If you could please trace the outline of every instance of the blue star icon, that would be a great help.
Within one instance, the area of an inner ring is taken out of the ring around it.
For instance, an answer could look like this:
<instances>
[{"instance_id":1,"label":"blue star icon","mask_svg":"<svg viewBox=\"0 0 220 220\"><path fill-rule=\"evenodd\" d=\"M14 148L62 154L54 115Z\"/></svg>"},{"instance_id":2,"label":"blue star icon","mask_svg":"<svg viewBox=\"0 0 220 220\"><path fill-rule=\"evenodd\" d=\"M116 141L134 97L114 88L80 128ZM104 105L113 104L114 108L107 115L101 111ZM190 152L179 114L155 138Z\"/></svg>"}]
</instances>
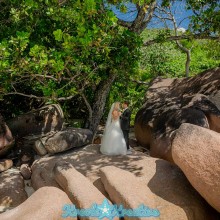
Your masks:
<instances>
[{"instance_id":1,"label":"blue star icon","mask_svg":"<svg viewBox=\"0 0 220 220\"><path fill-rule=\"evenodd\" d=\"M111 220L117 215L118 215L117 210L116 210L114 205L109 204L108 200L106 199L104 199L103 203L101 205L97 205L97 207L100 211L100 216L98 218L100 219L107 218Z\"/></svg>"}]
</instances>

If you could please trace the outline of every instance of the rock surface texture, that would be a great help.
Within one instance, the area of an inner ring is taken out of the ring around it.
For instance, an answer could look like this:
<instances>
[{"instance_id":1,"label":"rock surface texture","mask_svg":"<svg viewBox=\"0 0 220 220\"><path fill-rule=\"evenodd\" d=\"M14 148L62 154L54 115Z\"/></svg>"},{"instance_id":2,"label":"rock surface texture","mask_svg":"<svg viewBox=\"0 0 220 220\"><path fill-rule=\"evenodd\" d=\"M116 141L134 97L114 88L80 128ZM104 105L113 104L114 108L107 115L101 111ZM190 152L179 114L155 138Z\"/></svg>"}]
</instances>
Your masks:
<instances>
[{"instance_id":1,"label":"rock surface texture","mask_svg":"<svg viewBox=\"0 0 220 220\"><path fill-rule=\"evenodd\" d=\"M0 173L7 170L13 166L13 161L9 159L2 159L4 160L0 160Z\"/></svg>"},{"instance_id":2,"label":"rock surface texture","mask_svg":"<svg viewBox=\"0 0 220 220\"><path fill-rule=\"evenodd\" d=\"M77 182L77 180L72 180L76 175L70 175L72 167L70 167L65 170L59 172L64 176L62 182L56 181L56 176L54 172L58 163L69 163L79 172L90 180L97 189L107 198L111 201L115 202L113 193L121 193L125 198L129 196L129 200L134 199L133 204L137 204L142 200L133 193L139 190L140 195L142 191L146 196L145 205L146 205L153 209L157 209L160 211L160 215L159 219L167 220L168 219L174 220L178 219L185 220L195 220L218 219L218 215L214 209L202 198L190 184L181 170L175 165L163 160L149 157L149 156L143 153L133 151L131 155L117 156L108 156L100 154L100 145L90 145L76 151L63 153L62 155L56 155L52 157L42 158L35 162L32 166L32 182L35 189L45 186L56 186L62 188L61 185L65 182L64 187L68 185L68 182ZM106 172L107 185L111 186L116 191L108 191L104 179L104 185L101 179L101 174L100 169L108 166L115 166L114 170ZM132 178L130 182L129 178ZM117 200L119 203L121 200Z\"/></svg>"},{"instance_id":3,"label":"rock surface texture","mask_svg":"<svg viewBox=\"0 0 220 220\"><path fill-rule=\"evenodd\" d=\"M14 139L11 132L9 128L5 122L1 114L0 115L0 158L1 158L7 154L10 149L14 146Z\"/></svg>"},{"instance_id":4,"label":"rock surface texture","mask_svg":"<svg viewBox=\"0 0 220 220\"><path fill-rule=\"evenodd\" d=\"M105 189L108 193L111 199L114 203L118 205L122 204L124 208L129 209L138 209L136 208L142 204L143 204L150 207L156 207L154 196L152 192L151 193L150 188L146 187L146 183L145 183L141 181L133 174L132 173L113 166L107 166L100 169L100 171L101 179L104 185ZM137 217L134 219L143 219L143 216L139 216L141 217ZM129 217L125 215L125 219L129 219ZM160 214L158 211L158 215ZM146 218L147 220L147 215Z\"/></svg>"},{"instance_id":5,"label":"rock surface texture","mask_svg":"<svg viewBox=\"0 0 220 220\"><path fill-rule=\"evenodd\" d=\"M12 168L0 173L0 207L1 205L3 210L8 208L11 207L15 207L19 205L27 199L27 194L25 190L25 187L23 178L21 175L19 170L17 169ZM1 220L1 216L0 218Z\"/></svg>"},{"instance_id":6,"label":"rock surface texture","mask_svg":"<svg viewBox=\"0 0 220 220\"><path fill-rule=\"evenodd\" d=\"M22 164L20 168L20 172L24 179L27 180L31 178L31 168L27 165L29 164Z\"/></svg>"},{"instance_id":7,"label":"rock surface texture","mask_svg":"<svg viewBox=\"0 0 220 220\"><path fill-rule=\"evenodd\" d=\"M61 130L62 126L63 126L64 118L63 112L59 105L52 104L54 105L48 105L43 107L39 109L34 110L28 113L24 114L12 119L9 121L7 123L13 135L14 136L18 136L19 138L33 134L46 133L52 131L57 131Z\"/></svg>"},{"instance_id":8,"label":"rock surface texture","mask_svg":"<svg viewBox=\"0 0 220 220\"><path fill-rule=\"evenodd\" d=\"M69 149L74 148L81 147L87 144L90 144L92 141L93 134L92 133L89 129L71 128L67 128L66 130L57 132L52 136L46 139L44 147L46 148L46 149L48 153L52 154L62 152Z\"/></svg>"},{"instance_id":9,"label":"rock surface texture","mask_svg":"<svg viewBox=\"0 0 220 220\"><path fill-rule=\"evenodd\" d=\"M220 134L211 130L207 129L195 125L187 124L187 123L181 125L177 132L172 144L172 155L175 163L179 166L186 176L192 185L208 202L211 205L220 212L220 147Z\"/></svg>"},{"instance_id":10,"label":"rock surface texture","mask_svg":"<svg viewBox=\"0 0 220 220\"><path fill-rule=\"evenodd\" d=\"M43 187L38 190L34 193L23 203L17 207L2 214L0 214L0 219L3 220L10 220L14 219L19 220L61 220L65 219L68 220L75 220L78 218L70 217L64 218L62 217L63 211L62 209L64 205L69 204L71 204L71 202L66 194L61 190L57 188L53 187Z\"/></svg>"},{"instance_id":11,"label":"rock surface texture","mask_svg":"<svg viewBox=\"0 0 220 220\"><path fill-rule=\"evenodd\" d=\"M58 162L55 166L53 172L54 170L55 179L56 181L66 193L69 197L73 204L79 209L86 209L90 208L93 204L102 204L106 198L93 184L91 181L79 172L69 163L62 162ZM94 219L94 217L83 217L83 219ZM110 200L109 202L108 200L109 204L111 204ZM114 218L115 220L120 218Z\"/></svg>"},{"instance_id":12,"label":"rock surface texture","mask_svg":"<svg viewBox=\"0 0 220 220\"><path fill-rule=\"evenodd\" d=\"M211 129L217 132L220 132L220 68L216 68L202 73L194 77L179 79L164 79L156 78L151 84L146 94L144 106L138 111L135 120L135 134L138 142L144 147L150 149L150 155L154 157L161 158L173 162L171 150L172 140L175 134L176 129L178 129L182 123L188 123Z\"/></svg>"},{"instance_id":13,"label":"rock surface texture","mask_svg":"<svg viewBox=\"0 0 220 220\"><path fill-rule=\"evenodd\" d=\"M92 142L92 138L93 136L92 132L88 129L73 128L64 126L64 117L63 112L60 106L56 104L48 105L25 114L19 116L14 118L7 122L16 140L16 147L13 153L16 157L19 154L22 159L24 155L34 158L32 157L37 154L41 156L48 154L53 154L62 152L68 150L72 148L76 148L81 147ZM0 157L1 155L1 137L0 139ZM31 159L30 165L34 161ZM23 163L23 161L20 162Z\"/></svg>"}]
</instances>

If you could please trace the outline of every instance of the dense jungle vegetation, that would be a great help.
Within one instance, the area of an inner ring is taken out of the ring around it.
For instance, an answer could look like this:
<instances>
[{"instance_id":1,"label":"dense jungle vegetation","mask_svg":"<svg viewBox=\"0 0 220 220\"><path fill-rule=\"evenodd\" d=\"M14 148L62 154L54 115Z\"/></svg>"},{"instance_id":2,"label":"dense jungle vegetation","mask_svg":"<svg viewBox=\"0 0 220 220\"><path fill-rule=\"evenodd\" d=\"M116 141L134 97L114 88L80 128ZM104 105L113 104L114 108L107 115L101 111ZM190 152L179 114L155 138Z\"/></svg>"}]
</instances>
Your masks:
<instances>
[{"instance_id":1,"label":"dense jungle vegetation","mask_svg":"<svg viewBox=\"0 0 220 220\"><path fill-rule=\"evenodd\" d=\"M0 5L0 105L2 115L7 119L50 103L59 103L64 110L66 119L71 123L73 119L85 119L79 126L87 127L95 132L100 121L105 119L105 114L112 102L117 101L130 100L133 120L137 111L141 107L148 84L154 77L188 77L193 76L205 70L219 66L220 62L219 24L220 18L219 1L193 1L189 0L185 1L185 10L191 11L188 29L183 31L180 29L181 25L175 19L175 13L172 8L177 1L133 0L129 1L117 0L112 1L90 0L1 0ZM129 3L135 6L137 14L133 21L122 20L117 17L109 4L114 5L123 13L129 13ZM148 25L155 16L164 22L169 21L172 25L156 28L148 27Z\"/></svg>"}]
</instances>

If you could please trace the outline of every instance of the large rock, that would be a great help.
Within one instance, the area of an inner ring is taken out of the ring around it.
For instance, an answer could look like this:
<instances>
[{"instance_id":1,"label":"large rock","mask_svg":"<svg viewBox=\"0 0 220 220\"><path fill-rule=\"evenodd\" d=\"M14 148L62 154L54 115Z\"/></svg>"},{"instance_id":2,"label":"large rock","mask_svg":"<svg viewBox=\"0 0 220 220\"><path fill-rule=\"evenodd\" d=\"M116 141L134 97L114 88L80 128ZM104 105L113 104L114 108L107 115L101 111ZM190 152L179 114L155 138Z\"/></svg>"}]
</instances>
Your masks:
<instances>
[{"instance_id":1,"label":"large rock","mask_svg":"<svg viewBox=\"0 0 220 220\"><path fill-rule=\"evenodd\" d=\"M154 161L149 161L149 166L153 165L152 162L156 162L156 170L165 173L156 173L152 177L152 170L150 176L153 178L147 179L147 183L143 179L139 179L133 174L127 171L111 166L101 168L101 180L103 181L106 191L109 193L111 200L117 204L122 204L126 209L130 208L135 209L141 204L143 204L151 209L157 209L160 213L159 219L194 219L192 220L201 219L217 219L217 216L211 216L213 215L206 210L205 211L203 206L202 201L199 202L198 198L193 190L185 191L185 195L182 187L186 186L189 190L189 186L185 181L183 175L175 168L165 161L152 159ZM162 199L172 201L173 205L181 206L185 206L183 210L171 205L166 204ZM183 197L181 198L175 194L179 193ZM180 184L180 179L184 180L184 183ZM194 206L194 209L189 208Z\"/></svg>"},{"instance_id":2,"label":"large rock","mask_svg":"<svg viewBox=\"0 0 220 220\"><path fill-rule=\"evenodd\" d=\"M28 164L22 164L20 168L20 172L24 179L27 180L31 178L31 169Z\"/></svg>"},{"instance_id":3,"label":"large rock","mask_svg":"<svg viewBox=\"0 0 220 220\"><path fill-rule=\"evenodd\" d=\"M66 150L73 148L81 147L92 142L93 133L89 129L71 128L67 128L66 130L57 132L52 136L47 139L45 143L45 147L48 153L52 154L65 151Z\"/></svg>"},{"instance_id":4,"label":"large rock","mask_svg":"<svg viewBox=\"0 0 220 220\"><path fill-rule=\"evenodd\" d=\"M67 194L71 200L73 204L75 204L77 208L82 209L87 209L91 207L96 203L97 204L102 204L106 198L93 184L91 181L75 169L71 164L67 163L63 163L58 162L54 167L55 179L62 188ZM94 219L94 217L85 217L82 219ZM119 218L115 218L113 219L117 219Z\"/></svg>"},{"instance_id":5,"label":"large rock","mask_svg":"<svg viewBox=\"0 0 220 220\"><path fill-rule=\"evenodd\" d=\"M171 144L176 130L183 123L188 123L211 129L219 133L220 131L220 68L216 68L202 73L194 77L179 79L165 79L157 78L151 82L151 84L146 94L144 106L138 111L135 120L135 134L138 142L144 147L150 149L150 155L154 157L162 158L167 160L173 162L171 151Z\"/></svg>"},{"instance_id":6,"label":"large rock","mask_svg":"<svg viewBox=\"0 0 220 220\"><path fill-rule=\"evenodd\" d=\"M0 219L3 220L9 220L13 219L20 220L61 220L65 219L68 220L75 220L78 218L71 217L63 218L62 215L65 212L62 210L65 204L72 204L68 197L64 192L57 188L53 187L43 187L34 193L23 203L17 207L0 215Z\"/></svg>"},{"instance_id":7,"label":"large rock","mask_svg":"<svg viewBox=\"0 0 220 220\"><path fill-rule=\"evenodd\" d=\"M108 193L112 201L119 206L120 205L122 204L125 209L136 209L142 204L151 208L151 212L156 206L154 196L152 192L151 193L150 188L146 187L146 184L138 179L135 175L130 172L123 170L113 166L107 166L100 169L101 179L104 185L105 189ZM135 218L136 219L142 219L143 217L144 216L140 216ZM125 219L129 219L129 217L125 215ZM160 214L158 210L157 215L158 217Z\"/></svg>"},{"instance_id":8,"label":"large rock","mask_svg":"<svg viewBox=\"0 0 220 220\"><path fill-rule=\"evenodd\" d=\"M38 155L43 156L49 153L49 154L53 154L61 152L68 150L72 148L76 148L81 147L92 142L92 138L93 136L92 132L88 129L73 128L69 127L65 129L66 130L55 132L51 132L41 138L36 136L34 137L30 137L29 141L32 145L34 149L37 153Z\"/></svg>"},{"instance_id":9,"label":"large rock","mask_svg":"<svg viewBox=\"0 0 220 220\"><path fill-rule=\"evenodd\" d=\"M38 155L43 156L47 154L48 153L45 147L45 144L47 140L47 137L42 137L44 138L40 138L34 141L32 147L33 145L33 148Z\"/></svg>"},{"instance_id":10,"label":"large rock","mask_svg":"<svg viewBox=\"0 0 220 220\"><path fill-rule=\"evenodd\" d=\"M31 177L34 189L37 189L44 186L54 186L61 187L57 184L53 171L57 162L65 162L69 163L79 172L88 178L93 184L106 198L110 199L108 194L105 189L100 177L100 168L111 165L132 173L140 180L144 182L146 189L149 193L149 197L154 199L147 205L152 204L152 208L158 208L161 214L161 219L167 220L168 219L195 220L218 219L216 216L216 211L211 207L208 204L196 191L190 184L180 169L175 165L173 165L168 162L158 159L152 158L145 154L133 151L132 155L116 156L108 156L100 154L100 145L92 145L84 147L83 149L75 151L63 153L62 155L56 155L52 157L42 158L36 161L32 166L32 175ZM115 180L121 176L117 176ZM127 192L129 194L129 188Z\"/></svg>"},{"instance_id":11,"label":"large rock","mask_svg":"<svg viewBox=\"0 0 220 220\"><path fill-rule=\"evenodd\" d=\"M64 117L63 112L60 106L56 104L52 104L54 105L48 105L43 107L39 109L34 110L30 112L19 116L7 122L8 125L14 137L15 136L22 137L27 136L33 134L46 133L52 131L60 131L63 125Z\"/></svg>"},{"instance_id":12,"label":"large rock","mask_svg":"<svg viewBox=\"0 0 220 220\"><path fill-rule=\"evenodd\" d=\"M25 190L25 187L23 178L21 175L19 170L17 169L12 168L10 169L9 169L4 172L0 173L0 206L5 207L5 209L9 207L15 207L19 205L27 199L27 194Z\"/></svg>"},{"instance_id":13,"label":"large rock","mask_svg":"<svg viewBox=\"0 0 220 220\"><path fill-rule=\"evenodd\" d=\"M14 145L14 139L10 130L5 122L3 118L0 113L0 158L6 155L9 151Z\"/></svg>"},{"instance_id":14,"label":"large rock","mask_svg":"<svg viewBox=\"0 0 220 220\"><path fill-rule=\"evenodd\" d=\"M7 170L13 166L13 161L9 159L2 159L4 160L0 160L0 172L2 172L6 170Z\"/></svg>"},{"instance_id":15,"label":"large rock","mask_svg":"<svg viewBox=\"0 0 220 220\"><path fill-rule=\"evenodd\" d=\"M220 147L220 134L216 132L197 126L189 124L182 124L178 130L172 144L172 153L174 161L181 169L195 189L207 200L207 202L220 212Z\"/></svg>"},{"instance_id":16,"label":"large rock","mask_svg":"<svg viewBox=\"0 0 220 220\"><path fill-rule=\"evenodd\" d=\"M39 109L33 110L27 113L14 118L7 122L10 129L12 133L16 140L16 148L14 148L10 157L17 157L18 154L20 158L24 155L30 155L31 159L30 164L31 164L33 157L36 153L33 149L34 143L41 138L46 136L51 133L61 130L63 126L64 117L62 109L59 105L54 104L52 105L48 105L43 107ZM0 155L1 157L1 150ZM21 163L21 161L18 162Z\"/></svg>"}]
</instances>

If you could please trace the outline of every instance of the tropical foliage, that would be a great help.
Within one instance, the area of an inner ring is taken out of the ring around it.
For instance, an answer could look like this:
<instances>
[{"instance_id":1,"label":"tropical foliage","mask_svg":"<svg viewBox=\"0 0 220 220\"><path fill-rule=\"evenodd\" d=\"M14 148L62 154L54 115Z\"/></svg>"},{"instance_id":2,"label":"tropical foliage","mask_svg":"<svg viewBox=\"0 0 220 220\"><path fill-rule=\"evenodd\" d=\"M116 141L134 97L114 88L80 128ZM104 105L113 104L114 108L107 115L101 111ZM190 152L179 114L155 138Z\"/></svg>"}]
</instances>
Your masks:
<instances>
[{"instance_id":1,"label":"tropical foliage","mask_svg":"<svg viewBox=\"0 0 220 220\"><path fill-rule=\"evenodd\" d=\"M135 72L138 63L139 49L141 42L140 38L128 30L122 28L117 25L117 19L112 11L106 10L103 6L102 1L89 0L81 1L44 1L40 0L36 1L31 0L25 1L18 1L1 1L1 20L0 24L1 30L0 36L1 40L0 45L0 79L2 83L1 90L1 97L5 99L10 95L21 95L47 102L56 102L73 98L77 95L83 98L90 112L90 120L92 120L93 108L93 104L98 100L93 100L97 93L101 95L104 82L110 84L105 90L109 89L113 80L122 77L126 77L126 74ZM96 104L102 106L105 102L105 97Z\"/></svg>"},{"instance_id":2,"label":"tropical foliage","mask_svg":"<svg viewBox=\"0 0 220 220\"><path fill-rule=\"evenodd\" d=\"M174 18L171 12L173 3L181 1L132 0L128 1L124 0L105 1L99 0L1 0L0 4L0 31L0 100L1 113L7 118L41 106L47 103L60 103L65 111L66 117L71 118L87 118L87 126L95 132L104 112L108 109L112 102L126 99L130 101L133 110L132 119L134 119L136 111L140 108L150 80L155 77L184 77L186 57L184 50L190 52L191 60L189 68L191 76L209 68L219 66L220 61L219 28L219 1L210 1L206 0L198 1L187 0L186 8L192 11L189 28L186 32L182 33L167 28L155 29L146 29L151 20L157 15L159 9ZM134 3L137 15L133 21L119 20L106 2L113 4L125 14L128 10L128 3Z\"/></svg>"}]
</instances>

